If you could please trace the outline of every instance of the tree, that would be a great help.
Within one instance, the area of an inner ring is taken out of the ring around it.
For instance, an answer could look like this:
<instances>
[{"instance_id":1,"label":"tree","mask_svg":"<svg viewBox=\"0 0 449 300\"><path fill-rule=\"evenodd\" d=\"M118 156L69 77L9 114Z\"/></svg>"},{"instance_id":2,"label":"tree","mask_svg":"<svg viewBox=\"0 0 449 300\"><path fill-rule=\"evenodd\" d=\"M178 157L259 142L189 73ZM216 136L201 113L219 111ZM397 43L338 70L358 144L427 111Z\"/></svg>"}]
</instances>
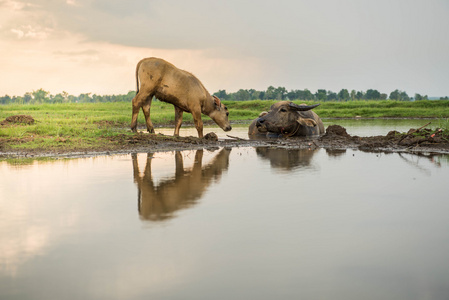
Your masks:
<instances>
[{"instance_id":1,"label":"tree","mask_svg":"<svg viewBox=\"0 0 449 300\"><path fill-rule=\"evenodd\" d=\"M0 103L3 104L10 104L12 99L11 98L9 95L4 95L6 96L0 97Z\"/></svg>"},{"instance_id":2,"label":"tree","mask_svg":"<svg viewBox=\"0 0 449 300\"><path fill-rule=\"evenodd\" d=\"M403 101L410 101L410 98L405 91L402 91L400 94L400 99L398 100Z\"/></svg>"},{"instance_id":3,"label":"tree","mask_svg":"<svg viewBox=\"0 0 449 300\"><path fill-rule=\"evenodd\" d=\"M31 102L33 98L32 99L32 94L28 92L26 93L25 93L23 97L24 103L29 103Z\"/></svg>"},{"instance_id":4,"label":"tree","mask_svg":"<svg viewBox=\"0 0 449 300\"><path fill-rule=\"evenodd\" d=\"M353 102L356 98L356 91L354 90L352 90L350 96L350 97Z\"/></svg>"},{"instance_id":5,"label":"tree","mask_svg":"<svg viewBox=\"0 0 449 300\"><path fill-rule=\"evenodd\" d=\"M213 94L214 95L221 99L228 99L228 93L227 95L226 90L219 90L219 91Z\"/></svg>"},{"instance_id":6,"label":"tree","mask_svg":"<svg viewBox=\"0 0 449 300\"><path fill-rule=\"evenodd\" d=\"M389 99L394 100L399 100L400 94L399 90L395 89L397 90L392 91L390 94Z\"/></svg>"},{"instance_id":7,"label":"tree","mask_svg":"<svg viewBox=\"0 0 449 300\"><path fill-rule=\"evenodd\" d=\"M236 93L235 98L235 100L239 101L250 100L250 94L247 90L241 89Z\"/></svg>"},{"instance_id":8,"label":"tree","mask_svg":"<svg viewBox=\"0 0 449 300\"><path fill-rule=\"evenodd\" d=\"M60 93L56 95L55 95L52 100L53 100L53 103L63 103L64 99L63 95Z\"/></svg>"},{"instance_id":9,"label":"tree","mask_svg":"<svg viewBox=\"0 0 449 300\"><path fill-rule=\"evenodd\" d=\"M396 89L396 90L390 93L390 97L388 97L392 100L401 101L409 101L410 99L410 98L405 91L400 91Z\"/></svg>"},{"instance_id":10,"label":"tree","mask_svg":"<svg viewBox=\"0 0 449 300\"><path fill-rule=\"evenodd\" d=\"M380 99L381 95L379 91L371 89L368 89L366 93L365 98L369 100L375 100Z\"/></svg>"},{"instance_id":11,"label":"tree","mask_svg":"<svg viewBox=\"0 0 449 300\"><path fill-rule=\"evenodd\" d=\"M362 91L358 91L356 94L356 99L360 100L365 98L365 93Z\"/></svg>"},{"instance_id":12,"label":"tree","mask_svg":"<svg viewBox=\"0 0 449 300\"><path fill-rule=\"evenodd\" d=\"M338 99L341 101L348 101L350 97L349 93L347 89L342 89L338 94Z\"/></svg>"},{"instance_id":13,"label":"tree","mask_svg":"<svg viewBox=\"0 0 449 300\"><path fill-rule=\"evenodd\" d=\"M326 101L327 97L327 91L324 89L318 89L316 93L315 92L315 97L317 101Z\"/></svg>"},{"instance_id":14,"label":"tree","mask_svg":"<svg viewBox=\"0 0 449 300\"><path fill-rule=\"evenodd\" d=\"M292 90L286 94L286 98L287 96L289 100L312 100L314 97L312 93L308 90L307 89L303 90Z\"/></svg>"},{"instance_id":15,"label":"tree","mask_svg":"<svg viewBox=\"0 0 449 300\"><path fill-rule=\"evenodd\" d=\"M34 102L37 103L42 103L46 102L47 98L47 97L49 94L49 92L42 89L42 88L40 89L32 92Z\"/></svg>"},{"instance_id":16,"label":"tree","mask_svg":"<svg viewBox=\"0 0 449 300\"><path fill-rule=\"evenodd\" d=\"M248 92L250 95L250 100L255 100L260 99L260 91L258 91L254 89L249 89Z\"/></svg>"},{"instance_id":17,"label":"tree","mask_svg":"<svg viewBox=\"0 0 449 300\"><path fill-rule=\"evenodd\" d=\"M82 93L84 94L80 94L78 98L80 103L87 103L92 102L92 98L90 96L91 93Z\"/></svg>"},{"instance_id":18,"label":"tree","mask_svg":"<svg viewBox=\"0 0 449 300\"><path fill-rule=\"evenodd\" d=\"M419 101L420 100L428 100L428 96L426 95L423 96L417 93L415 95L415 100Z\"/></svg>"},{"instance_id":19,"label":"tree","mask_svg":"<svg viewBox=\"0 0 449 300\"><path fill-rule=\"evenodd\" d=\"M69 102L69 95L65 90L64 92L63 90L62 95L64 99L63 102L65 103Z\"/></svg>"},{"instance_id":20,"label":"tree","mask_svg":"<svg viewBox=\"0 0 449 300\"><path fill-rule=\"evenodd\" d=\"M266 91L265 94L265 99L268 100L272 100L276 99L276 90L273 86L269 86Z\"/></svg>"},{"instance_id":21,"label":"tree","mask_svg":"<svg viewBox=\"0 0 449 300\"><path fill-rule=\"evenodd\" d=\"M129 91L125 97L125 99L127 102L131 102L134 97L135 97L136 93L135 91Z\"/></svg>"},{"instance_id":22,"label":"tree","mask_svg":"<svg viewBox=\"0 0 449 300\"><path fill-rule=\"evenodd\" d=\"M304 94L303 98L304 96L303 100L314 100L314 96L311 92L310 90L306 89L303 90Z\"/></svg>"},{"instance_id":23,"label":"tree","mask_svg":"<svg viewBox=\"0 0 449 300\"><path fill-rule=\"evenodd\" d=\"M275 89L275 93L276 95L275 99L278 100L284 100L286 98L287 92L286 88L284 87L279 87Z\"/></svg>"},{"instance_id":24,"label":"tree","mask_svg":"<svg viewBox=\"0 0 449 300\"><path fill-rule=\"evenodd\" d=\"M327 100L332 101L332 100L336 100L338 99L338 95L334 92L330 91L328 91L327 98Z\"/></svg>"},{"instance_id":25,"label":"tree","mask_svg":"<svg viewBox=\"0 0 449 300\"><path fill-rule=\"evenodd\" d=\"M300 94L298 90L291 90L291 91L287 93L286 97L290 100L300 99Z\"/></svg>"},{"instance_id":26,"label":"tree","mask_svg":"<svg viewBox=\"0 0 449 300\"><path fill-rule=\"evenodd\" d=\"M14 96L12 99L12 103L20 104L24 104L24 100L23 97L19 96L19 97Z\"/></svg>"}]
</instances>

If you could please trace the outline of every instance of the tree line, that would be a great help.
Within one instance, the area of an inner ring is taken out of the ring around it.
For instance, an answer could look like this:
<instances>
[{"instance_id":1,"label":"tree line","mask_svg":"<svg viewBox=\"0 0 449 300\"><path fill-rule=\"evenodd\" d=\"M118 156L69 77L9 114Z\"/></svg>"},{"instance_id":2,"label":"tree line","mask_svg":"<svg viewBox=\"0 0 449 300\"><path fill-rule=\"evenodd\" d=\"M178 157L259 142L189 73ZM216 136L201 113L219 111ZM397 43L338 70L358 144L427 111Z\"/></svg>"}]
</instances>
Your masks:
<instances>
[{"instance_id":1,"label":"tree line","mask_svg":"<svg viewBox=\"0 0 449 300\"><path fill-rule=\"evenodd\" d=\"M7 95L0 97L0 104L41 104L46 103L50 104L61 103L89 103L112 102L131 102L136 93L134 91L130 91L126 94L112 95L98 95L90 93L83 93L78 96L70 95L66 92L59 93L55 95L49 94L51 93L42 89L31 92L27 92L22 96L15 96L11 97Z\"/></svg>"},{"instance_id":2,"label":"tree line","mask_svg":"<svg viewBox=\"0 0 449 300\"><path fill-rule=\"evenodd\" d=\"M292 90L288 91L285 87L278 87L270 86L264 91L258 91L254 89L241 89L233 93L227 93L226 90L220 90L213 94L223 100L241 101L254 100L312 100L324 102L325 101L344 101L367 100L387 100L387 99L399 101L429 100L427 95L416 94L411 98L405 91L401 91L397 89L388 94L382 93L374 89L369 89L366 91L359 91L342 89L337 93L323 89L319 89L314 93L307 89L301 90ZM59 103L88 103L111 102L131 102L135 95L135 91L130 91L126 94L112 95L98 95L90 93L84 93L77 96L70 95L66 92L64 92L53 95L42 89L31 92L27 92L22 96L12 96L6 95L0 98L0 104L41 104L46 103L50 104ZM439 98L441 100L449 100L448 96Z\"/></svg>"},{"instance_id":3,"label":"tree line","mask_svg":"<svg viewBox=\"0 0 449 300\"><path fill-rule=\"evenodd\" d=\"M428 96L416 93L414 97L410 97L405 91L401 91L397 89L391 92L390 94L382 93L375 89L369 89L366 91L361 91L342 89L337 93L329 90L319 89L314 93L307 89L301 90L293 90L289 91L284 87L278 87L270 86L264 91L258 91L254 89L241 89L234 93L227 93L226 90L220 90L213 94L221 99L226 100L240 101L255 100L305 100L328 101L344 101L367 100L387 100L387 99L399 101L428 100ZM440 97L440 100L448 100L448 96L444 97Z\"/></svg>"}]
</instances>

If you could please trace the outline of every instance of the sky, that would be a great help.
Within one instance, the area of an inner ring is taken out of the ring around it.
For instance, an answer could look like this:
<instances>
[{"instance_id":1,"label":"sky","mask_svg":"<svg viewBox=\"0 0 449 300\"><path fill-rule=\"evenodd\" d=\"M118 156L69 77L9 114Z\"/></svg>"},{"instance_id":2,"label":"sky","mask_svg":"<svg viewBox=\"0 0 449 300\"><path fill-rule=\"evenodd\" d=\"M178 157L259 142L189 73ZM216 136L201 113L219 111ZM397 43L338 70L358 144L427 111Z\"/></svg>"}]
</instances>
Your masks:
<instances>
[{"instance_id":1,"label":"sky","mask_svg":"<svg viewBox=\"0 0 449 300\"><path fill-rule=\"evenodd\" d=\"M65 91L71 94L89 93L101 95L123 94L136 89L135 68L139 60L146 57L160 57L196 75L211 93L225 89L228 93L244 89L266 90L268 86L281 86L289 90L306 88L314 92L319 88L338 92L342 89L362 91L375 89L388 94L397 89L405 91L411 96L417 93L431 97L449 96L449 0L262 0L258 1L238 0L217 1L209 0L0 0L0 95L18 96L41 88L54 94Z\"/></svg>"}]
</instances>

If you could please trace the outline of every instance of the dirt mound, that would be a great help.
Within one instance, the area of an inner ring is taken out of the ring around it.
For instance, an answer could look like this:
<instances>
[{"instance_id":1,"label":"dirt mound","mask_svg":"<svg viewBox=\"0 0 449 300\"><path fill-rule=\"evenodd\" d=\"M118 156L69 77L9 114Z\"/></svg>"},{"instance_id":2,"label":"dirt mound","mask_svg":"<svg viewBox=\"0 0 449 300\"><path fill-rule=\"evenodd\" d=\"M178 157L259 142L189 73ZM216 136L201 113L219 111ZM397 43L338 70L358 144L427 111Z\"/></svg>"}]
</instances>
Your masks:
<instances>
[{"instance_id":1,"label":"dirt mound","mask_svg":"<svg viewBox=\"0 0 449 300\"><path fill-rule=\"evenodd\" d=\"M350 137L350 136L347 132L345 128L339 125L331 125L327 127L326 131L326 135L335 135L345 137Z\"/></svg>"},{"instance_id":2,"label":"dirt mound","mask_svg":"<svg viewBox=\"0 0 449 300\"><path fill-rule=\"evenodd\" d=\"M218 141L218 136L213 132L209 132L211 133L207 133L204 137L206 140L213 141Z\"/></svg>"},{"instance_id":3,"label":"dirt mound","mask_svg":"<svg viewBox=\"0 0 449 300\"><path fill-rule=\"evenodd\" d=\"M19 124L23 124L30 125L35 123L35 121L33 117L28 115L14 115L8 117L3 121L0 124L2 125Z\"/></svg>"}]
</instances>

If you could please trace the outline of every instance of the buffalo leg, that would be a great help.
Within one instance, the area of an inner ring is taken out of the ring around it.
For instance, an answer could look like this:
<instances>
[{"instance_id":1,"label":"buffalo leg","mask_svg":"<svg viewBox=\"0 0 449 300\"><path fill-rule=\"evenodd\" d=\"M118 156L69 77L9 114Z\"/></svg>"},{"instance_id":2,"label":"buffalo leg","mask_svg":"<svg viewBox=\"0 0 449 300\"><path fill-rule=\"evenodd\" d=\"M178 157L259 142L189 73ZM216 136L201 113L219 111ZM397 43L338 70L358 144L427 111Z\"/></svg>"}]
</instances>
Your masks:
<instances>
[{"instance_id":1,"label":"buffalo leg","mask_svg":"<svg viewBox=\"0 0 449 300\"><path fill-rule=\"evenodd\" d=\"M143 107L146 102L146 101L150 96L151 95L142 91L141 91L133 98L132 103L132 116L131 129L133 132L137 132L137 123L138 115L140 108L144 108Z\"/></svg>"},{"instance_id":2,"label":"buffalo leg","mask_svg":"<svg viewBox=\"0 0 449 300\"><path fill-rule=\"evenodd\" d=\"M145 117L147 129L149 133L155 133L154 129L150 116L150 112L152 99L152 95L150 95L147 99L142 107Z\"/></svg>"},{"instance_id":3,"label":"buffalo leg","mask_svg":"<svg viewBox=\"0 0 449 300\"><path fill-rule=\"evenodd\" d=\"M179 108L176 105L175 107L175 125L174 136L179 136L179 133L182 122L183 116L183 111Z\"/></svg>"},{"instance_id":4,"label":"buffalo leg","mask_svg":"<svg viewBox=\"0 0 449 300\"><path fill-rule=\"evenodd\" d=\"M195 126L198 132L198 134L199 138L203 138L203 123L201 119L201 113L199 112L194 113L192 112L193 117Z\"/></svg>"},{"instance_id":5,"label":"buffalo leg","mask_svg":"<svg viewBox=\"0 0 449 300\"><path fill-rule=\"evenodd\" d=\"M132 116L131 129L133 132L137 132L137 120L139 111L141 106L137 99L138 97L138 95L137 95L133 98L132 103Z\"/></svg>"}]
</instances>

